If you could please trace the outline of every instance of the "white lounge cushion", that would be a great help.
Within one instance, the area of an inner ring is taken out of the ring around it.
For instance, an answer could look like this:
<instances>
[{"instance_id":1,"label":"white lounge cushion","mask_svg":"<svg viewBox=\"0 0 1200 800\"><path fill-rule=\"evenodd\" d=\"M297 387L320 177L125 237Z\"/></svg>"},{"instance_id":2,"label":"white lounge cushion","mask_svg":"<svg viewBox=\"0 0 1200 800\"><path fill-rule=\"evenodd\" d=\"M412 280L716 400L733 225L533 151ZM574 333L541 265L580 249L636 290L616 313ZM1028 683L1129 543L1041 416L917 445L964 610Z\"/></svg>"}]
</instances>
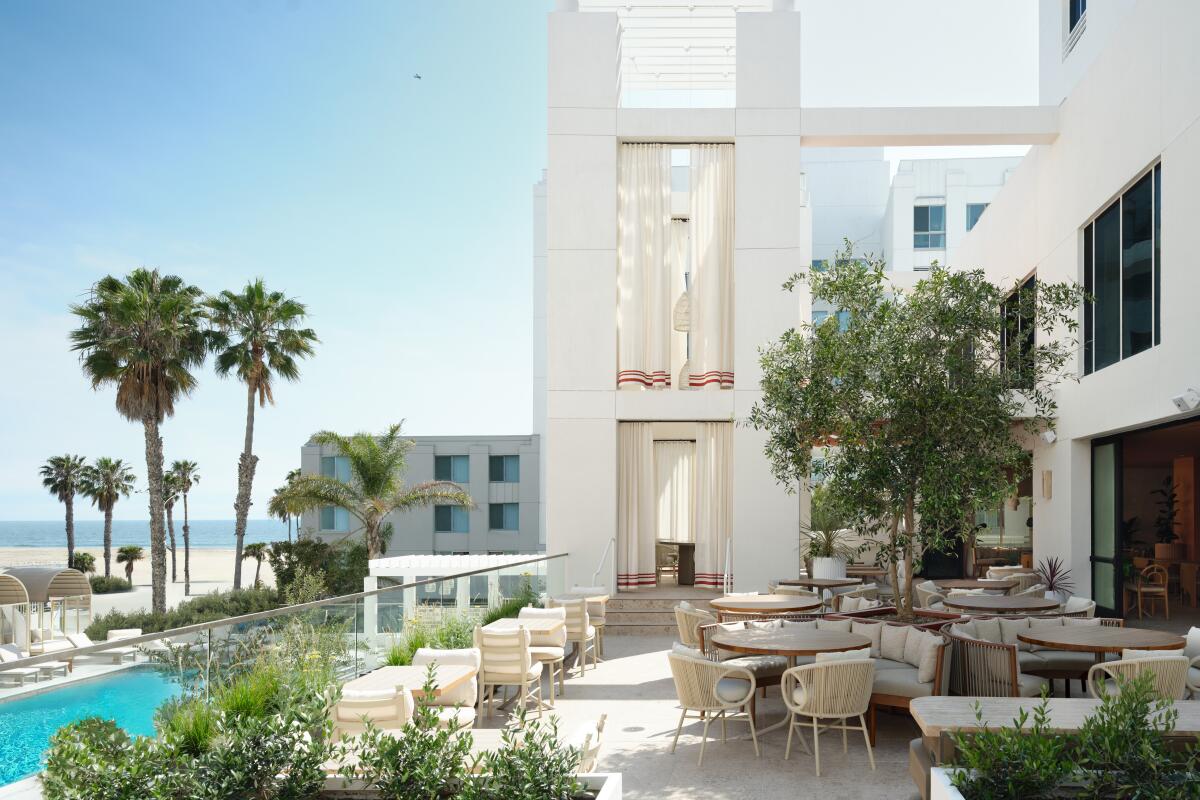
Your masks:
<instances>
[{"instance_id":1,"label":"white lounge cushion","mask_svg":"<svg viewBox=\"0 0 1200 800\"><path fill-rule=\"evenodd\" d=\"M1172 650L1145 650L1128 648L1121 651L1121 660L1127 660L1151 658L1158 658L1183 655L1182 651Z\"/></svg>"},{"instance_id":2,"label":"white lounge cushion","mask_svg":"<svg viewBox=\"0 0 1200 800\"><path fill-rule=\"evenodd\" d=\"M870 648L872 657L876 658L880 658L880 648L883 623L876 623L862 622L855 620L851 623L851 632L855 634L867 637L871 641Z\"/></svg>"},{"instance_id":3,"label":"white lounge cushion","mask_svg":"<svg viewBox=\"0 0 1200 800\"><path fill-rule=\"evenodd\" d=\"M15 644L5 644L0 646L0 662L11 663L27 657Z\"/></svg>"},{"instance_id":4,"label":"white lounge cushion","mask_svg":"<svg viewBox=\"0 0 1200 800\"><path fill-rule=\"evenodd\" d=\"M748 629L770 631L771 630L778 630L782 628L782 620L776 619L772 620L748 620L746 626Z\"/></svg>"},{"instance_id":5,"label":"white lounge cushion","mask_svg":"<svg viewBox=\"0 0 1200 800\"><path fill-rule=\"evenodd\" d=\"M1020 641L1016 638L1021 634L1029 631L1029 619L1025 617L1012 619L1010 618L999 618L1003 644L1013 644L1017 645L1019 650L1030 650L1030 645Z\"/></svg>"},{"instance_id":6,"label":"white lounge cushion","mask_svg":"<svg viewBox=\"0 0 1200 800\"><path fill-rule=\"evenodd\" d=\"M463 705L459 706L435 706L439 721L439 727L454 729L469 728L473 726L476 716L474 705Z\"/></svg>"},{"instance_id":7,"label":"white lounge cushion","mask_svg":"<svg viewBox=\"0 0 1200 800\"><path fill-rule=\"evenodd\" d=\"M702 652L698 649L677 642L672 645L672 652L678 655L703 660L707 660Z\"/></svg>"},{"instance_id":8,"label":"white lounge cushion","mask_svg":"<svg viewBox=\"0 0 1200 800\"><path fill-rule=\"evenodd\" d=\"M1186 635L1186 639L1184 653L1188 658L1194 658L1200 655L1200 628L1196 627L1191 627Z\"/></svg>"},{"instance_id":9,"label":"white lounge cushion","mask_svg":"<svg viewBox=\"0 0 1200 800\"><path fill-rule=\"evenodd\" d=\"M530 646L529 649L532 657L540 661L555 661L562 660L565 656L565 647L541 646Z\"/></svg>"},{"instance_id":10,"label":"white lounge cushion","mask_svg":"<svg viewBox=\"0 0 1200 800\"><path fill-rule=\"evenodd\" d=\"M780 656L758 655L742 656L723 661L722 665L742 667L749 670L758 679L777 677L781 675L788 667L787 659Z\"/></svg>"},{"instance_id":11,"label":"white lounge cushion","mask_svg":"<svg viewBox=\"0 0 1200 800\"><path fill-rule=\"evenodd\" d=\"M817 621L815 620L796 621L792 620L782 620L784 630L785 629L808 630L813 630L817 629Z\"/></svg>"},{"instance_id":12,"label":"white lounge cushion","mask_svg":"<svg viewBox=\"0 0 1200 800\"><path fill-rule=\"evenodd\" d=\"M750 688L750 682L744 679L733 677L724 677L718 680L714 688L714 692L719 699L727 703L736 703L749 700Z\"/></svg>"},{"instance_id":13,"label":"white lounge cushion","mask_svg":"<svg viewBox=\"0 0 1200 800\"><path fill-rule=\"evenodd\" d=\"M905 647L910 627L901 625L884 625L881 634L881 642L880 651L883 658L904 663Z\"/></svg>"},{"instance_id":14,"label":"white lounge cushion","mask_svg":"<svg viewBox=\"0 0 1200 800\"><path fill-rule=\"evenodd\" d=\"M833 620L821 619L816 621L816 626L818 630L827 630L848 633L851 631L851 620Z\"/></svg>"},{"instance_id":15,"label":"white lounge cushion","mask_svg":"<svg viewBox=\"0 0 1200 800\"><path fill-rule=\"evenodd\" d=\"M918 678L918 668L898 662L893 662L901 664L897 667L889 668L876 671L873 686L873 693L912 698L934 695L934 684L930 682L921 682Z\"/></svg>"},{"instance_id":16,"label":"white lounge cushion","mask_svg":"<svg viewBox=\"0 0 1200 800\"><path fill-rule=\"evenodd\" d=\"M114 641L142 636L142 628L127 628L125 629L110 629L107 633L106 641Z\"/></svg>"},{"instance_id":17,"label":"white lounge cushion","mask_svg":"<svg viewBox=\"0 0 1200 800\"><path fill-rule=\"evenodd\" d=\"M820 652L815 655L815 663L820 663L834 661L872 659L870 647L860 649L837 652Z\"/></svg>"},{"instance_id":18,"label":"white lounge cushion","mask_svg":"<svg viewBox=\"0 0 1200 800\"><path fill-rule=\"evenodd\" d=\"M420 648L413 655L412 664L417 667L435 663L450 666L467 666L473 668L478 674L482 661L482 656L479 648L442 649ZM478 682L477 675L472 675L468 680L435 698L430 704L440 706L467 705L474 706L478 696ZM539 668L542 662L538 662Z\"/></svg>"},{"instance_id":19,"label":"white lounge cushion","mask_svg":"<svg viewBox=\"0 0 1200 800\"><path fill-rule=\"evenodd\" d=\"M397 688L363 689L343 688L342 693L342 698L347 700L362 701L380 701L392 699L397 696Z\"/></svg>"},{"instance_id":20,"label":"white lounge cushion","mask_svg":"<svg viewBox=\"0 0 1200 800\"><path fill-rule=\"evenodd\" d=\"M996 618L991 618L987 619L975 619L970 623L974 629L975 638L995 643L999 643L1003 642L1003 636L1001 628L1000 620Z\"/></svg>"}]
</instances>

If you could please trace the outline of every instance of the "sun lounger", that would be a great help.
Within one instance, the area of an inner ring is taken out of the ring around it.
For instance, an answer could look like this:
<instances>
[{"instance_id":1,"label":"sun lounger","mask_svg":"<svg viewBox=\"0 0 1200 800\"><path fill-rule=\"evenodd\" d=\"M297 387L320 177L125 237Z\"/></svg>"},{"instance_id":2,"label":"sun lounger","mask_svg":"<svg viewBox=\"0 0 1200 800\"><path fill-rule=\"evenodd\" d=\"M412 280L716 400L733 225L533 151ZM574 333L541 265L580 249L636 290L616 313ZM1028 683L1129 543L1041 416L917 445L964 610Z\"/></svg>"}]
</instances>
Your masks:
<instances>
[{"instance_id":1,"label":"sun lounger","mask_svg":"<svg viewBox=\"0 0 1200 800\"><path fill-rule=\"evenodd\" d=\"M127 658L136 662L137 648L130 646L112 647L107 650L93 654L97 657L110 657L115 664L120 664ZM78 648L89 647L96 644L84 633L67 634L67 638L73 647Z\"/></svg>"},{"instance_id":2,"label":"sun lounger","mask_svg":"<svg viewBox=\"0 0 1200 800\"><path fill-rule=\"evenodd\" d=\"M11 667L6 665L22 659L25 655L14 645L1 645L0 650L0 677L15 681L20 685L24 685L26 678L32 677L36 683L42 671L37 667Z\"/></svg>"}]
</instances>

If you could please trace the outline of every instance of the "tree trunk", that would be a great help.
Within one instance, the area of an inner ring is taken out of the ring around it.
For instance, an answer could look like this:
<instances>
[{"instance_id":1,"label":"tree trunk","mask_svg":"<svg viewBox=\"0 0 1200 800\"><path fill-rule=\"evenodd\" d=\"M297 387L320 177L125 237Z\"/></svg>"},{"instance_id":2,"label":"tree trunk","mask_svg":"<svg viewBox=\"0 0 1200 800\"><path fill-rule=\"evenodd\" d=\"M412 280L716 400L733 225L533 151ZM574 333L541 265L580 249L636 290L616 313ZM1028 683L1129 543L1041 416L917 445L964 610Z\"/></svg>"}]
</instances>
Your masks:
<instances>
[{"instance_id":1,"label":"tree trunk","mask_svg":"<svg viewBox=\"0 0 1200 800\"><path fill-rule=\"evenodd\" d=\"M67 566L70 568L74 566L74 552L75 548L74 535L73 493L67 495L65 501L65 530L67 542Z\"/></svg>"},{"instance_id":2,"label":"tree trunk","mask_svg":"<svg viewBox=\"0 0 1200 800\"><path fill-rule=\"evenodd\" d=\"M176 541L173 520L173 504L168 504L165 509L167 528L169 539L169 546L171 565L171 583L177 582L176 560Z\"/></svg>"},{"instance_id":3,"label":"tree trunk","mask_svg":"<svg viewBox=\"0 0 1200 800\"><path fill-rule=\"evenodd\" d=\"M149 497L152 585L152 612L165 613L166 609L165 588L166 566L163 490L163 454L158 419L152 414L147 414L143 418Z\"/></svg>"},{"instance_id":4,"label":"tree trunk","mask_svg":"<svg viewBox=\"0 0 1200 800\"><path fill-rule=\"evenodd\" d=\"M906 498L904 514L905 526L905 549L904 553L905 575L905 590L906 602L910 613L914 610L913 591L914 570L913 565L913 548L915 532L914 499L911 495Z\"/></svg>"},{"instance_id":5,"label":"tree trunk","mask_svg":"<svg viewBox=\"0 0 1200 800\"><path fill-rule=\"evenodd\" d=\"M131 561L126 562L125 569L127 581L132 584L132 573L133 571L134 563L131 559Z\"/></svg>"},{"instance_id":6,"label":"tree trunk","mask_svg":"<svg viewBox=\"0 0 1200 800\"><path fill-rule=\"evenodd\" d=\"M252 382L248 386L247 409L244 448L239 460L238 479L238 491L235 503L235 535L236 539L235 554L234 589L241 588L242 556L249 509L251 502L250 497L257 459L252 453L256 392L254 386Z\"/></svg>"},{"instance_id":7,"label":"tree trunk","mask_svg":"<svg viewBox=\"0 0 1200 800\"><path fill-rule=\"evenodd\" d=\"M103 546L104 570L105 577L111 577L111 553L113 510L113 504L106 504L104 511L105 515L104 520Z\"/></svg>"},{"instance_id":8,"label":"tree trunk","mask_svg":"<svg viewBox=\"0 0 1200 800\"><path fill-rule=\"evenodd\" d=\"M366 528L366 543L368 551L368 559L380 558L382 556L379 545L378 523L367 523Z\"/></svg>"},{"instance_id":9,"label":"tree trunk","mask_svg":"<svg viewBox=\"0 0 1200 800\"><path fill-rule=\"evenodd\" d=\"M184 549L184 566L183 566L185 590L185 596L190 595L190 550L189 535L190 531L187 493L183 493L184 519L182 530Z\"/></svg>"},{"instance_id":10,"label":"tree trunk","mask_svg":"<svg viewBox=\"0 0 1200 800\"><path fill-rule=\"evenodd\" d=\"M254 583L255 588L258 588L260 584L260 575L262 560L260 559L256 559L256 567Z\"/></svg>"},{"instance_id":11,"label":"tree trunk","mask_svg":"<svg viewBox=\"0 0 1200 800\"><path fill-rule=\"evenodd\" d=\"M288 540L289 544L292 543L292 517L289 515L287 519L288 527Z\"/></svg>"},{"instance_id":12,"label":"tree trunk","mask_svg":"<svg viewBox=\"0 0 1200 800\"><path fill-rule=\"evenodd\" d=\"M904 603L905 597L902 590L896 556L897 548L897 532L899 521L898 516L893 515L889 524L888 549L888 566L889 578L893 587L894 603L898 618L906 619L906 611Z\"/></svg>"}]
</instances>

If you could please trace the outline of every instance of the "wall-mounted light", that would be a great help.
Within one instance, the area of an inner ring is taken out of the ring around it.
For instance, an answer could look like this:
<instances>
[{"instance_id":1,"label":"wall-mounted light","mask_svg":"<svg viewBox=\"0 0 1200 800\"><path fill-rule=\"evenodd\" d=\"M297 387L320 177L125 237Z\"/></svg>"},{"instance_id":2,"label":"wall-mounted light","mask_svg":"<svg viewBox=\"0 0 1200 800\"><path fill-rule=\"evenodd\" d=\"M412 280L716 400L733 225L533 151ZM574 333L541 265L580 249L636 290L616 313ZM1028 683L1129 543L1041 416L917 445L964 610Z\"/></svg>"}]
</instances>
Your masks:
<instances>
[{"instance_id":1,"label":"wall-mounted light","mask_svg":"<svg viewBox=\"0 0 1200 800\"><path fill-rule=\"evenodd\" d=\"M1183 393L1172 398L1172 402L1181 413L1186 413L1194 410L1200 406L1200 392L1193 388L1189 388Z\"/></svg>"},{"instance_id":2,"label":"wall-mounted light","mask_svg":"<svg viewBox=\"0 0 1200 800\"><path fill-rule=\"evenodd\" d=\"M1046 430L1040 434L1040 438L1047 444L1052 444L1057 441L1057 436L1054 430Z\"/></svg>"},{"instance_id":3,"label":"wall-mounted light","mask_svg":"<svg viewBox=\"0 0 1200 800\"><path fill-rule=\"evenodd\" d=\"M1042 470L1042 495L1044 499L1048 500L1052 499L1052 470Z\"/></svg>"}]
</instances>

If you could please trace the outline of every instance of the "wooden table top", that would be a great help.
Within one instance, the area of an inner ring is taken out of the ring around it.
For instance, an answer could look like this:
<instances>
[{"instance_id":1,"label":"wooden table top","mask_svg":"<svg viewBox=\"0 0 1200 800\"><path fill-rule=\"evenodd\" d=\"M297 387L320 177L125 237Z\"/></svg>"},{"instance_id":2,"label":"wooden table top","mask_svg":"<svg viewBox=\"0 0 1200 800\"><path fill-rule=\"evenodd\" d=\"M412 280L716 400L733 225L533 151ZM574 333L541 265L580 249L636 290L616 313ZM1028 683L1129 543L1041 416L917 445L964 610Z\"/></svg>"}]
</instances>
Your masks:
<instances>
[{"instance_id":1,"label":"wooden table top","mask_svg":"<svg viewBox=\"0 0 1200 800\"><path fill-rule=\"evenodd\" d=\"M1160 631L1134 628L1101 626L1089 626L1039 627L1018 635L1018 640L1031 644L1044 646L1059 650L1100 653L1119 653L1124 649L1161 650L1173 650L1185 648L1185 641L1183 637Z\"/></svg>"},{"instance_id":2,"label":"wooden table top","mask_svg":"<svg viewBox=\"0 0 1200 800\"><path fill-rule=\"evenodd\" d=\"M510 632L519 628L527 629L533 634L551 634L556 632L565 625L565 620L559 619L537 617L539 618L504 618L496 620L483 627L483 630L491 632Z\"/></svg>"},{"instance_id":3,"label":"wooden table top","mask_svg":"<svg viewBox=\"0 0 1200 800\"><path fill-rule=\"evenodd\" d=\"M1011 728L1021 709L1029 712L1028 727L1033 723L1033 710L1041 701L1037 698L1010 698L939 696L913 698L910 704L911 715L926 737L936 738L947 732L979 730L975 713L975 703L979 704L983 717L984 729ZM1101 704L1098 699L1050 698L1049 703L1049 729L1054 732L1070 732L1078 730L1086 718L1094 714ZM1183 701L1172 703L1178 713L1175 734L1190 736L1200 734L1200 702Z\"/></svg>"},{"instance_id":4,"label":"wooden table top","mask_svg":"<svg viewBox=\"0 0 1200 800\"><path fill-rule=\"evenodd\" d=\"M396 688L402 686L420 695L426 676L427 666L385 666L345 683L343 689L359 691L373 691ZM448 665L434 664L436 686L433 694L439 696L470 680L476 673L475 668L465 665Z\"/></svg>"},{"instance_id":5,"label":"wooden table top","mask_svg":"<svg viewBox=\"0 0 1200 800\"><path fill-rule=\"evenodd\" d=\"M790 628L769 630L722 630L712 634L711 642L719 648L741 653L792 656L808 656L823 652L837 652L868 647L872 644L866 636L829 630L813 630Z\"/></svg>"},{"instance_id":6,"label":"wooden table top","mask_svg":"<svg viewBox=\"0 0 1200 800\"><path fill-rule=\"evenodd\" d=\"M825 578L811 578L781 579L778 585L795 586L802 586L825 589L829 589L860 585L862 582L860 578L854 577L848 577L839 579Z\"/></svg>"},{"instance_id":7,"label":"wooden table top","mask_svg":"<svg viewBox=\"0 0 1200 800\"><path fill-rule=\"evenodd\" d=\"M723 597L708 601L716 610L744 613L785 613L791 611L804 611L820 607L823 603L819 597L782 594L765 594L767 595L749 596Z\"/></svg>"},{"instance_id":8,"label":"wooden table top","mask_svg":"<svg viewBox=\"0 0 1200 800\"><path fill-rule=\"evenodd\" d=\"M1023 595L1013 596L983 595L958 595L946 597L943 603L947 608L995 613L1012 613L1043 612L1060 608L1059 601L1040 597Z\"/></svg>"},{"instance_id":9,"label":"wooden table top","mask_svg":"<svg viewBox=\"0 0 1200 800\"><path fill-rule=\"evenodd\" d=\"M1018 581L997 579L993 580L972 578L964 579L934 579L933 583L944 590L959 589L983 589L1010 590L1018 585Z\"/></svg>"}]
</instances>

